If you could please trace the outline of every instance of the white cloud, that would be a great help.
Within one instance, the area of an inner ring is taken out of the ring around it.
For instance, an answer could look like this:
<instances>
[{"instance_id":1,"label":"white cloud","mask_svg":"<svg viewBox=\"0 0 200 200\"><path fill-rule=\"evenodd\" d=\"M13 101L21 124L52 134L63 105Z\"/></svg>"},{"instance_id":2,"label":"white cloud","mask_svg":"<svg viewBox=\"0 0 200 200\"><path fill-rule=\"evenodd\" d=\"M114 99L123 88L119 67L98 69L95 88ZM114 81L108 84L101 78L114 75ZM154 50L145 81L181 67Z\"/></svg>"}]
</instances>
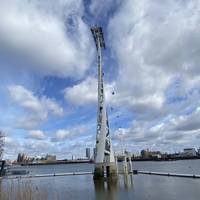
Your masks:
<instances>
[{"instance_id":1,"label":"white cloud","mask_svg":"<svg viewBox=\"0 0 200 200\"><path fill-rule=\"evenodd\" d=\"M199 127L199 116L193 110L200 106L199 95L200 77L199 75L200 29L197 24L200 19L199 11L200 5L199 1L177 1L171 0L163 2L159 1L152 2L143 0L137 1L127 0L122 3L120 7L110 19L107 31L108 35L107 46L111 47L117 61L119 67L118 75L111 85L111 90L107 89L106 96L113 90L116 94L111 98L106 98L107 103L114 105L121 109L125 107L134 113L135 122L129 128L125 129L125 137L139 149L144 148L159 148L170 149L177 143L177 149L189 143L196 145L195 140L198 135ZM80 83L65 90L65 99L75 104L84 105L96 102L97 93L97 86L94 87L95 80L87 78ZM92 13L97 16L102 12L104 5L100 2L94 0L90 7ZM110 9L108 7L105 13ZM113 139L117 138L115 134Z\"/></svg>"},{"instance_id":2,"label":"white cloud","mask_svg":"<svg viewBox=\"0 0 200 200\"><path fill-rule=\"evenodd\" d=\"M84 8L81 0L74 1L72 0L60 0L55 2L52 0L45 1L33 0L29 1L27 0L23 1L17 0L13 1L11 0L3 1L5 0L0 0L1 7L0 8L0 44L2 52L4 51L10 54L13 59L17 58L17 62L21 59L27 62L25 70L30 69L45 75L70 76L76 78L82 77L89 68L93 57L93 48L90 48L92 40L89 29L82 19Z\"/></svg>"},{"instance_id":3,"label":"white cloud","mask_svg":"<svg viewBox=\"0 0 200 200\"><path fill-rule=\"evenodd\" d=\"M200 97L199 93L200 79L199 74L200 70L199 66L200 60L199 54L200 50L200 17L199 13L200 5L199 1L178 1L174 0L162 1L131 0L121 1L106 0L102 1L94 0L88 8L96 21L99 21L99 16L110 23L105 30L107 47L111 49L111 54L116 60L118 70L117 77L112 77L112 82L105 83L106 101L108 105L116 106L125 117L119 122L121 127L125 126L124 131L125 144L136 151L146 148L171 151L179 150L189 145L199 147L199 118ZM94 44L89 29L82 20L84 9L81 1L64 0L34 1L1 1L0 15L0 45L9 52L15 52L15 56L29 60L35 60L34 64L25 66L29 70L36 70L44 75L71 76L76 79L82 77L82 81L75 85L66 87L64 94L66 101L76 105L86 106L97 103L97 82L95 78L82 76L89 69L93 56ZM30 128L35 127L41 122L46 121L50 113L57 116L62 116L63 110L55 101L46 97L39 97L23 87L17 86L10 89L12 99L25 110L29 117L17 120L18 126ZM58 152L69 151L78 151L85 148L85 144L91 145L91 139L87 139L87 129L74 128L60 127L50 139L52 141L40 141L30 140L27 144L22 142L20 149L33 153L35 148L49 152L54 151ZM112 138L115 146L119 139L119 132L117 129ZM133 113L134 121L130 124L129 113ZM10 146L16 141L10 141ZM63 147L58 147L57 142ZM74 118L81 114L77 113ZM122 120L127 117L126 122ZM112 10L118 6L117 10ZM114 90L115 95L111 95Z\"/></svg>"},{"instance_id":4,"label":"white cloud","mask_svg":"<svg viewBox=\"0 0 200 200\"><path fill-rule=\"evenodd\" d=\"M194 111L189 114L184 115L180 115L171 119L170 120L170 125L172 125L167 128L170 129L174 130L178 132L191 132L195 130L198 131L200 131L200 107L197 107Z\"/></svg>"},{"instance_id":5,"label":"white cloud","mask_svg":"<svg viewBox=\"0 0 200 200\"><path fill-rule=\"evenodd\" d=\"M10 85L12 86L8 86L8 89L10 96L15 103L19 106L23 108L28 116L29 117L23 118L18 120L17 126L20 127L28 128L32 128L38 125L38 124L47 120L50 113L51 113L56 116L62 116L63 114L63 109L54 101L44 96L40 97L34 95L32 91L28 90L22 86L20 85Z\"/></svg>"},{"instance_id":6,"label":"white cloud","mask_svg":"<svg viewBox=\"0 0 200 200\"><path fill-rule=\"evenodd\" d=\"M78 84L71 87L66 88L64 91L64 95L65 99L71 103L75 104L76 105L83 105L92 103L92 104L97 102L97 80L94 78L90 78L90 77L88 78L82 82Z\"/></svg>"},{"instance_id":7,"label":"white cloud","mask_svg":"<svg viewBox=\"0 0 200 200\"><path fill-rule=\"evenodd\" d=\"M49 109L49 111L51 111L54 115L61 116L63 115L63 109L55 102L51 99L44 97L41 99L42 103L46 105L47 109Z\"/></svg>"},{"instance_id":8,"label":"white cloud","mask_svg":"<svg viewBox=\"0 0 200 200\"><path fill-rule=\"evenodd\" d=\"M80 125L78 126L73 128L65 129L60 129L56 131L55 136L56 137L52 137L51 140L53 142L62 142L66 140L75 136L79 136L82 135L87 134L88 130L89 127L85 125Z\"/></svg>"},{"instance_id":9,"label":"white cloud","mask_svg":"<svg viewBox=\"0 0 200 200\"><path fill-rule=\"evenodd\" d=\"M70 158L71 160L71 156L74 155L80 158L81 157L85 156L85 147L93 147L95 143L93 139L91 143L91 137L89 136L81 136L75 139L71 138L67 140L66 138L56 141L59 142L59 146L55 141L51 141L44 139L45 140L40 140L32 138L27 139L19 138L21 139L11 137L7 137L6 139L5 150L5 158L8 159L8 158L13 160L17 158L17 154L20 153L24 153L29 156L33 157L38 156L44 156L47 154L53 154L57 156L57 159L63 159Z\"/></svg>"},{"instance_id":10,"label":"white cloud","mask_svg":"<svg viewBox=\"0 0 200 200\"><path fill-rule=\"evenodd\" d=\"M71 87L66 88L64 91L64 96L66 100L75 105L87 105L96 104L97 102L97 87L98 89L97 83L97 79L92 77L87 77L85 80ZM111 103L115 102L114 101L112 93L113 92L115 83L111 83L113 84L105 84L105 96L107 102Z\"/></svg>"},{"instance_id":11,"label":"white cloud","mask_svg":"<svg viewBox=\"0 0 200 200\"><path fill-rule=\"evenodd\" d=\"M118 78L116 82L116 87L120 92L121 100L121 104L129 105L135 111L139 113L151 110L157 112L165 108L165 92L169 85L177 78L181 79L187 83L187 90L189 85L195 87L190 84L192 78L196 76L199 77L199 69L198 64L200 60L198 54L200 47L199 38L200 40L200 29L196 22L200 20L198 9L200 5L197 1L181 2L183 1L164 1L166 2L156 1L152 2L143 0L137 1L128 0L124 2L119 10L115 14L109 23L108 29L109 37L109 43L118 60L119 70Z\"/></svg>"},{"instance_id":12,"label":"white cloud","mask_svg":"<svg viewBox=\"0 0 200 200\"><path fill-rule=\"evenodd\" d=\"M56 133L56 137L58 140L62 140L65 139L70 136L70 131L68 130L60 129L62 130L58 130Z\"/></svg>"},{"instance_id":13,"label":"white cloud","mask_svg":"<svg viewBox=\"0 0 200 200\"><path fill-rule=\"evenodd\" d=\"M33 130L29 131L29 133L28 138L37 139L38 140L42 140L46 138L46 136L44 132L40 130Z\"/></svg>"},{"instance_id":14,"label":"white cloud","mask_svg":"<svg viewBox=\"0 0 200 200\"><path fill-rule=\"evenodd\" d=\"M29 137L29 139L25 138L16 138L8 136L5 139L5 158L11 159L13 160L17 158L17 154L19 153L23 153L29 156L35 157L36 156L44 156L48 153L49 154L55 154L56 150L57 152L59 148L58 147L47 140L43 139L34 138Z\"/></svg>"},{"instance_id":15,"label":"white cloud","mask_svg":"<svg viewBox=\"0 0 200 200\"><path fill-rule=\"evenodd\" d=\"M122 1L120 0L102 0L100 3L99 0L93 0L90 5L89 8L90 12L93 16L95 19L96 20L102 19L103 18L107 18L109 14L109 12L113 14L112 12L119 6Z\"/></svg>"},{"instance_id":16,"label":"white cloud","mask_svg":"<svg viewBox=\"0 0 200 200\"><path fill-rule=\"evenodd\" d=\"M112 137L115 143L120 141L123 137L124 143L128 149L133 148L135 150L139 150L148 148L152 150L170 151L172 152L176 151L180 151L182 148L187 147L192 145L193 147L198 148L199 147L200 125L200 120L199 114L200 116L200 111L199 107L189 114L185 114L173 115L169 116L168 118L155 121L144 121L134 120L129 128L122 128L115 131Z\"/></svg>"}]
</instances>

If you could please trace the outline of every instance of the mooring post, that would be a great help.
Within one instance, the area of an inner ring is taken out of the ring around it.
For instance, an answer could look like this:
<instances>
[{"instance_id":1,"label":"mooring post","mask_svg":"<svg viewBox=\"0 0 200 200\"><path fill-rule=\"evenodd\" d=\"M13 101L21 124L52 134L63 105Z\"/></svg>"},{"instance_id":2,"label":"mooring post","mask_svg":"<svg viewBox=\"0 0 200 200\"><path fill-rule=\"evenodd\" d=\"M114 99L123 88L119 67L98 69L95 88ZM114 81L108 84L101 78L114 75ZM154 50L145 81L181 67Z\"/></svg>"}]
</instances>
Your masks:
<instances>
[{"instance_id":1,"label":"mooring post","mask_svg":"<svg viewBox=\"0 0 200 200\"><path fill-rule=\"evenodd\" d=\"M133 173L133 168L131 158L131 156L129 156L128 167L129 173Z\"/></svg>"}]
</instances>

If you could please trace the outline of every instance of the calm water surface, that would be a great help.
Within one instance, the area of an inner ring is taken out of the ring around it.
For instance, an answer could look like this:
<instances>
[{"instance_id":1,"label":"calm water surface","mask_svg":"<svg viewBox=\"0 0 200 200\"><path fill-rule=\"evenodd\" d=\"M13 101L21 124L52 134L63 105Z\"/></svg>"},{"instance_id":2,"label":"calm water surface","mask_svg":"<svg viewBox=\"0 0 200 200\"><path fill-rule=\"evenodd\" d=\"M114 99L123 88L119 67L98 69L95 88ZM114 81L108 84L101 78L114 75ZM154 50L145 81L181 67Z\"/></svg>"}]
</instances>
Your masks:
<instances>
[{"instance_id":1,"label":"calm water surface","mask_svg":"<svg viewBox=\"0 0 200 200\"><path fill-rule=\"evenodd\" d=\"M105 182L100 181L94 182L92 175L81 175L79 176L74 176L42 178L32 178L31 181L34 186L47 191L48 199L64 199L75 199L79 200L86 199L98 199L96 200L105 199L116 200L120 199L151 200L190 200L200 200L200 179L172 177L145 175L140 175L126 176L120 175L118 182ZM200 160L187 160L183 161L161 162L133 162L134 169L142 170L166 172L200 174ZM68 164L66 165L51 165L41 166L21 167L29 170L31 174L43 174L82 171L84 172L89 171L93 171L93 164ZM7 180L3 180L3 185L5 186Z\"/></svg>"}]
</instances>

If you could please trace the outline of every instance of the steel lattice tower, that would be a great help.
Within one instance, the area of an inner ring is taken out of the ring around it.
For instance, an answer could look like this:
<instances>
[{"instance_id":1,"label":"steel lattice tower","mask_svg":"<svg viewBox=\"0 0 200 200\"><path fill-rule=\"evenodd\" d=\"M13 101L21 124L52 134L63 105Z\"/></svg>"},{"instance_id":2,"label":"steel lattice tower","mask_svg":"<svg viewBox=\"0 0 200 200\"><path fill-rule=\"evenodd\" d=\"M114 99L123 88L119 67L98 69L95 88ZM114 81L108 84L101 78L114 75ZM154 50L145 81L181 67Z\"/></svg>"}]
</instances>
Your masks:
<instances>
[{"instance_id":1,"label":"steel lattice tower","mask_svg":"<svg viewBox=\"0 0 200 200\"><path fill-rule=\"evenodd\" d=\"M91 30L96 45L98 57L98 102L97 119L97 123L96 144L95 166L94 178L95 177L100 177L104 176L104 169L106 169L107 175L108 176L112 176L117 175L117 169L114 156L110 135L108 118L106 108L105 99L104 86L102 64L102 53L101 55L102 48L105 49L105 45L102 28L100 27L92 27Z\"/></svg>"}]
</instances>

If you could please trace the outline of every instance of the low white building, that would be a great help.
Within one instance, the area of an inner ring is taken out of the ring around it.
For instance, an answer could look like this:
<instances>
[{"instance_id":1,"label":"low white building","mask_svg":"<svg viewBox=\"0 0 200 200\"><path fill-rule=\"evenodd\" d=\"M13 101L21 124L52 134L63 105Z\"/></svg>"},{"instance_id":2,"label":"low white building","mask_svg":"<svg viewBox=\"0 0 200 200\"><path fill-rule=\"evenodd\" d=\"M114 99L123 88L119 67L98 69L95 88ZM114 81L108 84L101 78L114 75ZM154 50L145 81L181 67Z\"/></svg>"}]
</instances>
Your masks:
<instances>
[{"instance_id":1,"label":"low white building","mask_svg":"<svg viewBox=\"0 0 200 200\"><path fill-rule=\"evenodd\" d=\"M193 157L191 156L196 156L197 154L196 150L194 149L196 148L185 148L183 154L184 152L184 156Z\"/></svg>"}]
</instances>

